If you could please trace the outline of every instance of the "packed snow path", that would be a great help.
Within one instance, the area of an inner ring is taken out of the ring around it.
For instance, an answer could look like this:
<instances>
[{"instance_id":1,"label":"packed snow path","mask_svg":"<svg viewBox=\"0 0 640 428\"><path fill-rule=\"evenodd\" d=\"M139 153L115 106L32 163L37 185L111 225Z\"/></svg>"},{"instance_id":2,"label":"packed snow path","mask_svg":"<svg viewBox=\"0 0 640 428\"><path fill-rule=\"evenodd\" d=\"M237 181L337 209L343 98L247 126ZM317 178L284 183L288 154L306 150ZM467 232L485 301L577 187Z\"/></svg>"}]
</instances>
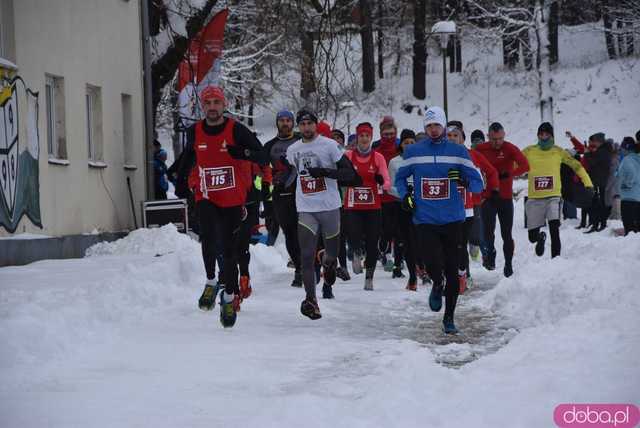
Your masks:
<instances>
[{"instance_id":1,"label":"packed snow path","mask_svg":"<svg viewBox=\"0 0 640 428\"><path fill-rule=\"evenodd\" d=\"M363 276L352 276L351 282L337 282L334 301L320 300L323 319L312 322L298 313L303 291L289 286L291 277L282 248L252 247L254 294L244 303L235 328L224 330L218 322L218 307L207 314L196 309L203 275L198 244L169 227L153 231L137 231L123 241L94 248L91 257L79 260L45 261L26 266L0 269L0 377L0 425L27 427L117 426L204 427L235 425L244 427L295 426L384 427L403 426L553 426L553 408L564 402L638 402L640 378L637 362L640 340L637 304L639 297L637 256L640 252L640 237L584 236L567 224L563 229L563 257L555 260L534 258L521 230L516 233L515 277L506 280L473 264L476 288L460 299L457 323L463 334L452 338L441 334L441 315L428 311L426 286L415 293L404 290L406 280L394 280L379 268L374 293L362 290Z\"/></svg>"}]
</instances>

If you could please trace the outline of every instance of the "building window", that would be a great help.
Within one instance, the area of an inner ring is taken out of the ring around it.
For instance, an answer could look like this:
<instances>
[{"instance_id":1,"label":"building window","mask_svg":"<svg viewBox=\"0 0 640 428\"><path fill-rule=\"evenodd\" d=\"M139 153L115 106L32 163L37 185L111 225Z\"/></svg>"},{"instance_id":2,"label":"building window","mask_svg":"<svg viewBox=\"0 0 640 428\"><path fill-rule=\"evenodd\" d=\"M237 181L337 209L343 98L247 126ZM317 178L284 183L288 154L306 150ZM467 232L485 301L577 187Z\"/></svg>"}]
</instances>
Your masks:
<instances>
[{"instance_id":1,"label":"building window","mask_svg":"<svg viewBox=\"0 0 640 428\"><path fill-rule=\"evenodd\" d=\"M101 92L100 88L95 86L87 85L86 92L86 126L88 154L89 161L95 162L99 162L103 161L102 113Z\"/></svg>"},{"instance_id":2,"label":"building window","mask_svg":"<svg viewBox=\"0 0 640 428\"><path fill-rule=\"evenodd\" d=\"M127 94L121 94L122 116L122 138L124 157L124 168L134 168L136 165L133 149L133 135L132 114L131 95Z\"/></svg>"},{"instance_id":3,"label":"building window","mask_svg":"<svg viewBox=\"0 0 640 428\"><path fill-rule=\"evenodd\" d=\"M64 82L64 78L46 75L45 92L47 140L49 159L67 159L66 140L65 109Z\"/></svg>"}]
</instances>

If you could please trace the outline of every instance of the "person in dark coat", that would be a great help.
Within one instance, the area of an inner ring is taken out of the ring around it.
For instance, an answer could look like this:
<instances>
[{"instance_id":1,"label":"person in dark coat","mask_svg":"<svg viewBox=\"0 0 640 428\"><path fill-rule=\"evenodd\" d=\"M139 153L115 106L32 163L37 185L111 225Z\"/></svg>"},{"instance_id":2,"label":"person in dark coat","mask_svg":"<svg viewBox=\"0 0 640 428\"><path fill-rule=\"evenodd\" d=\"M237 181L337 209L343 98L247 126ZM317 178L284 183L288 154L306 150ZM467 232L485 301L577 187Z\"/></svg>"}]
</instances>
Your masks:
<instances>
[{"instance_id":1,"label":"person in dark coat","mask_svg":"<svg viewBox=\"0 0 640 428\"><path fill-rule=\"evenodd\" d=\"M585 156L586 162L588 166L587 170L594 185L594 197L592 209L592 214L594 218L592 227L586 233L598 232L605 229L608 216L608 209L606 203L606 191L610 176L611 160L613 149L611 144L607 143L605 137L604 133L597 133L589 137L589 146L591 149Z\"/></svg>"}]
</instances>

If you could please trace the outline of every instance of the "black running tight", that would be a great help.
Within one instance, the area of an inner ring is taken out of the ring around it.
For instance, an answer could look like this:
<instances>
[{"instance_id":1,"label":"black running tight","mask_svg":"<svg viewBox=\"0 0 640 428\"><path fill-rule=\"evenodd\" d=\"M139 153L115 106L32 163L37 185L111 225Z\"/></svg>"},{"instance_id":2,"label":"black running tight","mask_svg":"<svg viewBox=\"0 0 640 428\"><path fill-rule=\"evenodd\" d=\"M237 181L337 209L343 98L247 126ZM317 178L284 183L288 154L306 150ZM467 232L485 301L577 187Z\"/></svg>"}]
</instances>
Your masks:
<instances>
[{"instance_id":1,"label":"black running tight","mask_svg":"<svg viewBox=\"0 0 640 428\"><path fill-rule=\"evenodd\" d=\"M560 229L560 220L550 220L548 223L549 227L549 231L551 242L551 254L552 258L560 255L561 251L561 245L559 227ZM528 231L528 235L530 243L534 243L538 242L540 234L540 227L536 228Z\"/></svg>"}]
</instances>

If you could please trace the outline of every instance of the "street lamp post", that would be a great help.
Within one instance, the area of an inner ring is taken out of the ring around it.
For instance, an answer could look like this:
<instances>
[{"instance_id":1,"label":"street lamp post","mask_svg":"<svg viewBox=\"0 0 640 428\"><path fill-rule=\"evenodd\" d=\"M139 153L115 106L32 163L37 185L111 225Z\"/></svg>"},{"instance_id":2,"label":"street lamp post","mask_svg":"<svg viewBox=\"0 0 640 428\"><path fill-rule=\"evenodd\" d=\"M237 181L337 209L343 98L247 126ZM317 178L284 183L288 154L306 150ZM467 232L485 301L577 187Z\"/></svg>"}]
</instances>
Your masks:
<instances>
[{"instance_id":1,"label":"street lamp post","mask_svg":"<svg viewBox=\"0 0 640 428\"><path fill-rule=\"evenodd\" d=\"M442 52L443 68L443 108L448 118L448 108L447 85L446 56L446 49L449 36L456 35L456 24L452 21L439 21L433 25L431 33L438 36Z\"/></svg>"}]
</instances>

